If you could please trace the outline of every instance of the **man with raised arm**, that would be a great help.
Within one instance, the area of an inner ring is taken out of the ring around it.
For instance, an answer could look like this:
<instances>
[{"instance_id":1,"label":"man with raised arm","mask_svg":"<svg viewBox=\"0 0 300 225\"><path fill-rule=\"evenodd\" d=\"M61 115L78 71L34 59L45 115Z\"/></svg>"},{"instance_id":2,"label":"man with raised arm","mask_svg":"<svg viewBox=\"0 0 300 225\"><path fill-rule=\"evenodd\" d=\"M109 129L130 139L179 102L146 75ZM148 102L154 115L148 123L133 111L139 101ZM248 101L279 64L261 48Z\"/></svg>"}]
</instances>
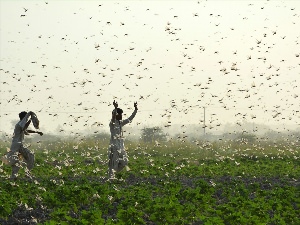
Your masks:
<instances>
[{"instance_id":1,"label":"man with raised arm","mask_svg":"<svg viewBox=\"0 0 300 225\"><path fill-rule=\"evenodd\" d=\"M39 127L39 121L34 113L30 111L28 113L24 111L20 113L19 114L20 121L15 125L14 132L11 145L10 150L2 159L2 161L8 165L12 166L12 170L11 179L14 180L18 177L18 172L21 166L22 161L21 163L20 159L23 158L23 160L26 164L27 169L26 173L27 177L31 178L30 171L34 166L34 154L29 150L23 146L24 136L25 135L29 135L29 133L36 133L40 135L43 135L43 133L37 131L27 130L28 127L31 122L32 121L35 128L38 129ZM31 119L28 118L31 117Z\"/></svg>"},{"instance_id":2,"label":"man with raised arm","mask_svg":"<svg viewBox=\"0 0 300 225\"><path fill-rule=\"evenodd\" d=\"M115 173L120 172L126 166L128 171L129 170L128 163L128 158L127 154L125 150L123 134L123 129L122 131L123 126L124 126L132 121L136 114L138 109L137 106L137 102L134 103L134 108L135 108L132 114L128 119L122 120L122 116L123 110L119 108L118 109L118 104L115 100L113 103L114 107L114 109L112 112L112 117L109 125L111 134L109 150L108 154L109 158L109 169L108 173L109 179L115 178Z\"/></svg>"}]
</instances>

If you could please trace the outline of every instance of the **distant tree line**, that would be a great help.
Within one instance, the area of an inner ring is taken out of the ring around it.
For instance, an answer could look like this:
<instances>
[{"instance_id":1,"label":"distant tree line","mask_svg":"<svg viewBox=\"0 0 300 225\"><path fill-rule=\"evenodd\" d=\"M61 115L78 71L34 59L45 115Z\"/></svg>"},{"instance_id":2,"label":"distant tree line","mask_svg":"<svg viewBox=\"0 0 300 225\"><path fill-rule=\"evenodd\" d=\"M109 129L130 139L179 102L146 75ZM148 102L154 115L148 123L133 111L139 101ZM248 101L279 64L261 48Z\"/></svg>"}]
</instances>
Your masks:
<instances>
[{"instance_id":1,"label":"distant tree line","mask_svg":"<svg viewBox=\"0 0 300 225\"><path fill-rule=\"evenodd\" d=\"M157 141L159 142L163 142L167 141L168 134L167 136L167 134L163 132L162 128L155 126L156 127L151 127L143 128L141 132L141 138L143 142L150 143Z\"/></svg>"}]
</instances>

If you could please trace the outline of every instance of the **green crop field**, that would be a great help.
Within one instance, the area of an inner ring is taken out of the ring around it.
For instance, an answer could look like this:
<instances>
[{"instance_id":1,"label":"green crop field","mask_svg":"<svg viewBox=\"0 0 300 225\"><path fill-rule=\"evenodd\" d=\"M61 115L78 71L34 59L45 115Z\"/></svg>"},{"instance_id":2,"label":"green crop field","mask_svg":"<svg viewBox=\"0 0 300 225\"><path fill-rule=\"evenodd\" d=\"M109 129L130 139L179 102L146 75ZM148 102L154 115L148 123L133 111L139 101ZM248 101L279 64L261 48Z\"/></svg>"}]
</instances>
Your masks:
<instances>
[{"instance_id":1,"label":"green crop field","mask_svg":"<svg viewBox=\"0 0 300 225\"><path fill-rule=\"evenodd\" d=\"M123 171L117 175L117 180L107 181L107 140L86 139L79 142L69 140L65 141L46 142L34 144L29 148L35 152L36 160L36 165L32 172L35 178L31 181L24 178L24 170L21 169L18 180L13 182L9 180L11 168L2 164L0 168L1 181L0 186L0 224L4 225L13 224L83 224L221 224L300 224L300 190L299 186L300 168L299 158L300 154L299 144L287 142L267 143L238 143L233 141L188 143L171 141L159 144L143 144L127 141L126 145L128 150L130 171ZM1 155L5 154L8 143L1 143L0 148Z\"/></svg>"}]
</instances>

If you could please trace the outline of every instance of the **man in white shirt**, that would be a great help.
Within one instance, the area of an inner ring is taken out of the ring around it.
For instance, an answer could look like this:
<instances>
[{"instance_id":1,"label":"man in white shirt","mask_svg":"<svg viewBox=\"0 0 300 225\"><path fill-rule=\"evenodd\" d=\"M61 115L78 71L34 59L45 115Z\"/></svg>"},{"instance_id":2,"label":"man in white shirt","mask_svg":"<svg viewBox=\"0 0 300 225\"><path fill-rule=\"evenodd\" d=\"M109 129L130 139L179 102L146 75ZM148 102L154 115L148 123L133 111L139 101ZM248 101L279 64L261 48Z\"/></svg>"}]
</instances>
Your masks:
<instances>
[{"instance_id":1,"label":"man in white shirt","mask_svg":"<svg viewBox=\"0 0 300 225\"><path fill-rule=\"evenodd\" d=\"M115 174L115 173L120 172L125 166L129 171L128 162L128 158L127 154L125 150L123 134L122 127L131 122L135 116L137 112L138 108L137 107L137 102L134 103L134 107L135 109L131 116L128 118L124 120L122 120L122 116L123 110L119 108L118 109L118 104L115 100L113 103L114 107L114 109L112 113L112 118L109 125L110 127L111 136L109 150L108 154L109 158L109 169L108 173L109 179L114 178Z\"/></svg>"},{"instance_id":2,"label":"man in white shirt","mask_svg":"<svg viewBox=\"0 0 300 225\"><path fill-rule=\"evenodd\" d=\"M12 170L11 179L13 180L17 179L19 168L20 170L21 164L20 158L24 158L23 159L26 164L28 171L26 171L28 177L31 177L29 171L33 168L34 164L34 154L29 150L23 146L24 136L24 135L28 135L30 133L36 133L42 135L44 133L36 131L28 130L27 129L32 120L28 117L30 117L36 121L37 122L33 124L38 128L38 121L35 114L31 111L27 113L27 112L22 111L24 112L19 113L19 115L20 121L16 124L14 129L14 133L10 150L6 156L4 156L2 160L7 164L12 166Z\"/></svg>"}]
</instances>

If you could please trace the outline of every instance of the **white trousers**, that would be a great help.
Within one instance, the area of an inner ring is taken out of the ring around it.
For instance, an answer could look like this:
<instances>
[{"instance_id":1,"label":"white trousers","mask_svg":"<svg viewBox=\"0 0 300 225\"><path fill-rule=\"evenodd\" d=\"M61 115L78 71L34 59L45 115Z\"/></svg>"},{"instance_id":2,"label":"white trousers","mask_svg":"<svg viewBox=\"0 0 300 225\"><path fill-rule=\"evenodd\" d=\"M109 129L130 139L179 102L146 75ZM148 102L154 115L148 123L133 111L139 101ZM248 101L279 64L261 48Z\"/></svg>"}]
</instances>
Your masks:
<instances>
[{"instance_id":1,"label":"white trousers","mask_svg":"<svg viewBox=\"0 0 300 225\"><path fill-rule=\"evenodd\" d=\"M126 151L123 149L119 150L112 148L110 148L109 157L109 161L108 165L109 167L108 174L109 178L114 178L115 174L116 173L120 172L124 167L128 165L128 157Z\"/></svg>"},{"instance_id":2,"label":"white trousers","mask_svg":"<svg viewBox=\"0 0 300 225\"><path fill-rule=\"evenodd\" d=\"M2 157L2 161L6 164L12 166L12 171L11 178L16 178L19 170L22 166L23 162L25 163L28 170L30 170L34 167L34 163L35 159L34 154L28 149L23 147L21 144L17 150L16 148L7 153L6 155Z\"/></svg>"}]
</instances>

